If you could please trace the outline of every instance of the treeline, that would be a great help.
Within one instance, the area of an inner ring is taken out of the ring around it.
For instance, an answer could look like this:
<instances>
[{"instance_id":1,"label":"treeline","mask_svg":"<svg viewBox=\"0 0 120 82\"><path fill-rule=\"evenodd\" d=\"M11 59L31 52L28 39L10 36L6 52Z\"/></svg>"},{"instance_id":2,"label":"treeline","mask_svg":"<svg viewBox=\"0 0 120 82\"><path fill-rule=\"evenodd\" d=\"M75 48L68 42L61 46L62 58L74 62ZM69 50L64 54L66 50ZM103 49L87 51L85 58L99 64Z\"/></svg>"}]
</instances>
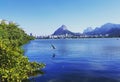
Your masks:
<instances>
[{"instance_id":1,"label":"treeline","mask_svg":"<svg viewBox=\"0 0 120 82\"><path fill-rule=\"evenodd\" d=\"M0 23L0 82L21 82L23 80L28 78L30 74L32 74L34 71L39 70L44 67L44 64L40 63L33 62L29 62L28 58L23 55L24 53L24 52L21 48L22 45L35 38L30 36L29 36L20 28L18 27L20 26L12 22L7 22L3 20Z\"/></svg>"}]
</instances>

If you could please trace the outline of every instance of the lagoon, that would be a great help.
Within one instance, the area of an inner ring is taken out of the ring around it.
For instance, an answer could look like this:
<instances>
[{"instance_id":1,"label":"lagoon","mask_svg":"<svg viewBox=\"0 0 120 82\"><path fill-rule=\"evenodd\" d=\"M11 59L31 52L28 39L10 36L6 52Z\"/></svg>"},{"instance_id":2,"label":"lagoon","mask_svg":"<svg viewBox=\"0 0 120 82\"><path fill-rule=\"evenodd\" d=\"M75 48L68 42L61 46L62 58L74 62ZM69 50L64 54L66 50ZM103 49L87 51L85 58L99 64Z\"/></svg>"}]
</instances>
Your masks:
<instances>
[{"instance_id":1,"label":"lagoon","mask_svg":"<svg viewBox=\"0 0 120 82\"><path fill-rule=\"evenodd\" d=\"M83 38L79 39L38 39L30 41L28 44L24 45L25 55L26 56L28 57L30 61L42 62L46 64L46 66L43 70L44 74L30 77L29 82L119 82L120 80L120 39L114 38ZM53 49L51 45L55 45L55 49Z\"/></svg>"}]
</instances>

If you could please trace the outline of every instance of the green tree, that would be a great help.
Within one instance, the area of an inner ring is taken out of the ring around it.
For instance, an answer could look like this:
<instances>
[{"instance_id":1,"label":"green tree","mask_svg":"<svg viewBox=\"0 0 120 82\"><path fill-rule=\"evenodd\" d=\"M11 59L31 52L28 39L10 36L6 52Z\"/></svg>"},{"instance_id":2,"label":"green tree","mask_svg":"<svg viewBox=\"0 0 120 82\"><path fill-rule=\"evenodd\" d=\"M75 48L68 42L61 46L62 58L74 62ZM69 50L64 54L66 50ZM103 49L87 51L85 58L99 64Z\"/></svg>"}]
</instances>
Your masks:
<instances>
[{"instance_id":1,"label":"green tree","mask_svg":"<svg viewBox=\"0 0 120 82\"><path fill-rule=\"evenodd\" d=\"M23 55L24 51L21 48L22 45L26 43L30 40L34 39L34 37L31 37L26 34L21 28L18 27L20 26L12 22L9 22L8 24L4 21L2 21L0 25L0 75L1 81L6 82L20 82L24 79L27 79L28 78L30 74L34 73L34 71L42 69L45 65L41 63L31 62L29 62L28 58Z\"/></svg>"}]
</instances>

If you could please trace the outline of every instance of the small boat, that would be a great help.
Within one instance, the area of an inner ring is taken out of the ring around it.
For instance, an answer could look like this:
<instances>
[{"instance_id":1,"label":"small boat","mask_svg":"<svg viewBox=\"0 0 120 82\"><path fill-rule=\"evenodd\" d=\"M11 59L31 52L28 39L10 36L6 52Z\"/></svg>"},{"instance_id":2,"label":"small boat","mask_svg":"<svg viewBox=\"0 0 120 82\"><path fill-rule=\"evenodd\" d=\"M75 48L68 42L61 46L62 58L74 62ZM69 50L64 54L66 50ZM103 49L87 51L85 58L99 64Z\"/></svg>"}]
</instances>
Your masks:
<instances>
[{"instance_id":1,"label":"small boat","mask_svg":"<svg viewBox=\"0 0 120 82\"><path fill-rule=\"evenodd\" d=\"M52 48L55 49L56 49L54 45L51 44Z\"/></svg>"}]
</instances>

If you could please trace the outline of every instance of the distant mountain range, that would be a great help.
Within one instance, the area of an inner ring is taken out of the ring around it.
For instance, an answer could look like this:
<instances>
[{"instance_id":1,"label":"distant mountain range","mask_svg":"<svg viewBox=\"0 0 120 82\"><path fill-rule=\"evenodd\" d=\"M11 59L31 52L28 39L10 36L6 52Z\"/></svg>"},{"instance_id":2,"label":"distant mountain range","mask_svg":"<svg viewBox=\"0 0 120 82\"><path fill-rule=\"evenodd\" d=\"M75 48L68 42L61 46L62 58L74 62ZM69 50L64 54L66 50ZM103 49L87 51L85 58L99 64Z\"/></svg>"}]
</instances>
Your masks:
<instances>
[{"instance_id":1,"label":"distant mountain range","mask_svg":"<svg viewBox=\"0 0 120 82\"><path fill-rule=\"evenodd\" d=\"M110 36L120 36L120 24L116 24L109 23L105 24L100 27L96 27L95 29L91 30L90 30L86 32L86 30L84 30L83 34L90 35L103 35L108 34Z\"/></svg>"},{"instance_id":2,"label":"distant mountain range","mask_svg":"<svg viewBox=\"0 0 120 82\"><path fill-rule=\"evenodd\" d=\"M111 36L115 37L113 36L117 37L120 36L120 24L117 24L107 23L101 26L102 27L97 27L94 29L90 27L89 27L82 32L84 33L76 33L69 30L67 28L65 25L63 25L56 30L52 35L67 35L65 34L77 36L84 35L104 35L109 34L107 35Z\"/></svg>"}]
</instances>

